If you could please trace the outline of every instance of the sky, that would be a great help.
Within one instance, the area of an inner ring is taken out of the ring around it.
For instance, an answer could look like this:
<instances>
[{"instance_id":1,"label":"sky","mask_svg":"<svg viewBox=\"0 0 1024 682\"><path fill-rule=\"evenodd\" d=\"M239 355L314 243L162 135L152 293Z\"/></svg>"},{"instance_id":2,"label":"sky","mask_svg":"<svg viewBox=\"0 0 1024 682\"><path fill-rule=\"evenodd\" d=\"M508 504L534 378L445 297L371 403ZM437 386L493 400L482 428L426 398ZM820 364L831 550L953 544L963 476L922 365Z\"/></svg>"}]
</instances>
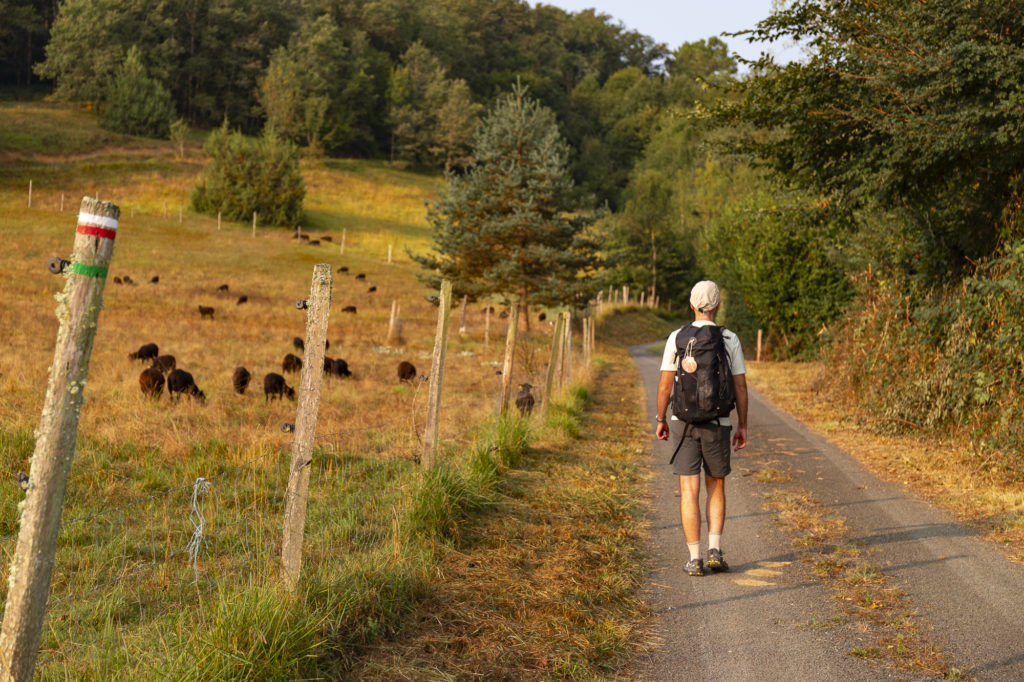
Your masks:
<instances>
[{"instance_id":1,"label":"sky","mask_svg":"<svg viewBox=\"0 0 1024 682\"><path fill-rule=\"evenodd\" d=\"M681 44L717 36L726 42L730 49L746 59L757 59L763 49L772 53L780 63L799 57L797 49L784 50L780 45L750 45L743 38L722 37L720 33L751 29L771 12L772 0L720 0L716 2L707 0L544 0L543 4L551 5L573 12L592 8L609 15L629 29L638 31L668 45L673 50ZM530 4L535 7L539 3L535 1Z\"/></svg>"}]
</instances>

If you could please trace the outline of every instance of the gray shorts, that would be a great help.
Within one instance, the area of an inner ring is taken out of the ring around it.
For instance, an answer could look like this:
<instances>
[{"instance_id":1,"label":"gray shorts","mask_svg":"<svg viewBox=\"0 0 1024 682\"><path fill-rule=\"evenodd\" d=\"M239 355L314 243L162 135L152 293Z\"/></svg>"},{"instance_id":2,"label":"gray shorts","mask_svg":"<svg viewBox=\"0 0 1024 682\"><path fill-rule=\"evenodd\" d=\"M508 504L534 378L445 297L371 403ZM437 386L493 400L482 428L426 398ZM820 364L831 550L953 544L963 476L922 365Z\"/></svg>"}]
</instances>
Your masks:
<instances>
[{"instance_id":1,"label":"gray shorts","mask_svg":"<svg viewBox=\"0 0 1024 682\"><path fill-rule=\"evenodd\" d=\"M673 472L677 475L699 475L702 465L706 474L716 478L723 478L731 472L730 456L731 452L730 438L731 434L731 426L720 426L713 422L706 424L691 425L679 420L669 420L670 428L672 452L678 451L673 463ZM680 443L685 429L685 439Z\"/></svg>"}]
</instances>

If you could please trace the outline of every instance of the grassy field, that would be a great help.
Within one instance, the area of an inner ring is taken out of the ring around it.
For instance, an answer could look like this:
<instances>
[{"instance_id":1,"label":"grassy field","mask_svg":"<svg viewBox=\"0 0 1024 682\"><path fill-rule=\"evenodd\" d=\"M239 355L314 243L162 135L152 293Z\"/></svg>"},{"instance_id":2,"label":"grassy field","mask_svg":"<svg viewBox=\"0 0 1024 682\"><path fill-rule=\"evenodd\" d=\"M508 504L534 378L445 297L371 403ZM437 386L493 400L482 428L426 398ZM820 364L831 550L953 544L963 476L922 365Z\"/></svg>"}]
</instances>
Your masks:
<instances>
[{"instance_id":1,"label":"grassy field","mask_svg":"<svg viewBox=\"0 0 1024 682\"><path fill-rule=\"evenodd\" d=\"M280 229L218 222L188 210L188 196L204 165L195 140L180 159L169 143L114 136L97 128L91 112L36 102L0 105L0 208L8 247L0 259L8 275L0 325L6 332L0 368L0 543L5 556L0 581L5 586L22 498L15 474L28 470L57 330L54 298L65 282L45 269L48 258L70 253L81 196L98 196L121 206L121 219L90 367L38 668L39 679L333 679L376 669L373 642L389 642L447 582L438 579L462 545L468 517L499 511L532 439L547 448L576 441L582 409L573 393L557 399L547 421L494 420L505 328L502 318L491 316L486 340L483 302L470 306L462 335L456 309L448 348L441 425L443 467L425 477L419 465L427 383L400 384L396 364L407 359L427 376L438 314L405 251L423 251L430 245L424 205L440 178L401 171L379 162L304 161L306 233L322 242L315 247ZM263 399L262 375L279 371L295 336L305 336L305 315L293 303L309 294L313 264L327 262L335 272L327 355L346 359L354 376L325 380L320 406L300 588L294 596L281 591L278 576L281 524L290 448L280 424L295 421L295 403ZM584 639L609 625L617 608L626 623L611 653L600 647L580 650L545 636L529 651L545 659L544 645L573 677L590 677L627 654L638 616L628 594L637 566L622 566L623 582L613 600L600 600L603 618L581 626ZM145 398L138 388L142 364L127 355L151 341L193 375L207 402ZM534 324L517 351L514 381L542 386L551 326ZM403 322L403 343L387 348L385 340L393 302ZM230 376L239 365L249 368L254 380L245 396L234 393ZM626 508L597 533L618 534L633 513ZM573 456L585 469L627 466ZM575 487L563 491L572 509L589 492ZM199 318L200 305L217 309L212 320ZM540 612L538 632L549 626ZM532 455L526 469L542 464ZM114 284L127 276L136 284Z\"/></svg>"}]
</instances>

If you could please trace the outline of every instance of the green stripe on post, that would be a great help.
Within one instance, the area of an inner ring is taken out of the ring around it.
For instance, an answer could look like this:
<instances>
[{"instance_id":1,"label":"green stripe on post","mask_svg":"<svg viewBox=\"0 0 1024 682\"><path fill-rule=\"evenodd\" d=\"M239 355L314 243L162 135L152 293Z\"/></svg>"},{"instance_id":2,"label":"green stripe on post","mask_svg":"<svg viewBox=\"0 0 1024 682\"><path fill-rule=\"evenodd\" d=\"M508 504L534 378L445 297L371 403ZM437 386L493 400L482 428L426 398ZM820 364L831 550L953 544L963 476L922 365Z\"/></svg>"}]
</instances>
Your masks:
<instances>
[{"instance_id":1,"label":"green stripe on post","mask_svg":"<svg viewBox=\"0 0 1024 682\"><path fill-rule=\"evenodd\" d=\"M89 265L80 263L72 263L69 268L70 271L77 274L93 277L102 278L106 278L108 270L106 267Z\"/></svg>"}]
</instances>

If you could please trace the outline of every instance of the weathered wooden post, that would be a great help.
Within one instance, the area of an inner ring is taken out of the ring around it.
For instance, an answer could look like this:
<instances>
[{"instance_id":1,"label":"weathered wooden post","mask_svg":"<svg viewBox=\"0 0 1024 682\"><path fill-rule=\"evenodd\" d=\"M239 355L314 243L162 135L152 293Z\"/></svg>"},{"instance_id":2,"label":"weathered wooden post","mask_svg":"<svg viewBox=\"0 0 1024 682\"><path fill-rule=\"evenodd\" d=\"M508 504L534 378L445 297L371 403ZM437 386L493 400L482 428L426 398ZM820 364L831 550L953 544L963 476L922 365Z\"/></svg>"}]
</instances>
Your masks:
<instances>
[{"instance_id":1,"label":"weathered wooden post","mask_svg":"<svg viewBox=\"0 0 1024 682\"><path fill-rule=\"evenodd\" d=\"M388 244L387 262L388 264L392 264L393 263L392 258L393 244Z\"/></svg>"},{"instance_id":2,"label":"weathered wooden post","mask_svg":"<svg viewBox=\"0 0 1024 682\"><path fill-rule=\"evenodd\" d=\"M78 424L108 268L112 255L120 211L116 205L86 197L82 200L71 262L54 262L50 269L65 273L67 280L63 293L58 296L57 316L60 322L47 390L30 468L29 479L14 557L10 571L9 586L0 634L0 680L27 681L32 680L49 591L63 503L75 447Z\"/></svg>"},{"instance_id":3,"label":"weathered wooden post","mask_svg":"<svg viewBox=\"0 0 1024 682\"><path fill-rule=\"evenodd\" d=\"M252 227L252 235L254 239L256 236L256 230L258 213L255 211L253 212Z\"/></svg>"},{"instance_id":4,"label":"weathered wooden post","mask_svg":"<svg viewBox=\"0 0 1024 682\"><path fill-rule=\"evenodd\" d=\"M65 194L62 192L60 196L60 212L63 212L64 210Z\"/></svg>"},{"instance_id":5,"label":"weathered wooden post","mask_svg":"<svg viewBox=\"0 0 1024 682\"><path fill-rule=\"evenodd\" d=\"M565 318L564 326L565 330L564 337L564 344L561 356L562 357L560 379L560 386L563 387L569 384L572 378L572 339L573 335L572 324L572 315L571 311L567 311L560 314Z\"/></svg>"},{"instance_id":6,"label":"weathered wooden post","mask_svg":"<svg viewBox=\"0 0 1024 682\"><path fill-rule=\"evenodd\" d=\"M347 233L347 229L343 229L343 232L340 247L340 254L344 256L345 250L346 241Z\"/></svg>"},{"instance_id":7,"label":"weathered wooden post","mask_svg":"<svg viewBox=\"0 0 1024 682\"><path fill-rule=\"evenodd\" d=\"M516 347L520 307L518 303L511 303L505 351L502 374L502 390L499 408L499 414L504 414L508 412L511 398L511 390L515 351Z\"/></svg>"},{"instance_id":8,"label":"weathered wooden post","mask_svg":"<svg viewBox=\"0 0 1024 682\"><path fill-rule=\"evenodd\" d=\"M484 336L484 346L485 350L489 348L490 324L490 313L491 307L489 303L484 310L485 315Z\"/></svg>"},{"instance_id":9,"label":"weathered wooden post","mask_svg":"<svg viewBox=\"0 0 1024 682\"><path fill-rule=\"evenodd\" d=\"M761 361L762 347L762 329L758 329L757 333L756 352L756 359L759 363Z\"/></svg>"},{"instance_id":10,"label":"weathered wooden post","mask_svg":"<svg viewBox=\"0 0 1024 682\"><path fill-rule=\"evenodd\" d=\"M563 343L564 325L564 318L561 314L558 316L552 340L551 352L546 375L545 388L541 409L542 415L546 416L560 363L560 357Z\"/></svg>"},{"instance_id":11,"label":"weathered wooden post","mask_svg":"<svg viewBox=\"0 0 1024 682\"><path fill-rule=\"evenodd\" d=\"M467 331L466 320L467 308L468 300L468 296L464 295L462 299L461 308L460 318L459 331L460 336L465 335Z\"/></svg>"},{"instance_id":12,"label":"weathered wooden post","mask_svg":"<svg viewBox=\"0 0 1024 682\"><path fill-rule=\"evenodd\" d=\"M222 220L222 212L218 210L217 221L217 230L219 231L221 230Z\"/></svg>"},{"instance_id":13,"label":"weathered wooden post","mask_svg":"<svg viewBox=\"0 0 1024 682\"><path fill-rule=\"evenodd\" d=\"M433 466L437 454L439 435L440 405L451 307L452 285L450 280L444 279L441 285L437 329L431 364L428 400L422 463L427 470Z\"/></svg>"},{"instance_id":14,"label":"weathered wooden post","mask_svg":"<svg viewBox=\"0 0 1024 682\"><path fill-rule=\"evenodd\" d=\"M30 208L32 207L33 181L30 180L28 190L28 200L27 207Z\"/></svg>"},{"instance_id":15,"label":"weathered wooden post","mask_svg":"<svg viewBox=\"0 0 1024 682\"><path fill-rule=\"evenodd\" d=\"M402 337L402 324L399 318L400 308L396 301L392 301L392 306L387 338L386 345L391 347L403 345L404 341Z\"/></svg>"},{"instance_id":16,"label":"weathered wooden post","mask_svg":"<svg viewBox=\"0 0 1024 682\"><path fill-rule=\"evenodd\" d=\"M306 305L308 311L303 365L301 370L298 403L295 425L295 439L292 446L292 456L285 502L283 537L281 555L283 576L288 590L294 590L300 576L304 530L308 495L309 475L323 376L323 366L332 292L331 266L321 262L314 267L310 296Z\"/></svg>"}]
</instances>

